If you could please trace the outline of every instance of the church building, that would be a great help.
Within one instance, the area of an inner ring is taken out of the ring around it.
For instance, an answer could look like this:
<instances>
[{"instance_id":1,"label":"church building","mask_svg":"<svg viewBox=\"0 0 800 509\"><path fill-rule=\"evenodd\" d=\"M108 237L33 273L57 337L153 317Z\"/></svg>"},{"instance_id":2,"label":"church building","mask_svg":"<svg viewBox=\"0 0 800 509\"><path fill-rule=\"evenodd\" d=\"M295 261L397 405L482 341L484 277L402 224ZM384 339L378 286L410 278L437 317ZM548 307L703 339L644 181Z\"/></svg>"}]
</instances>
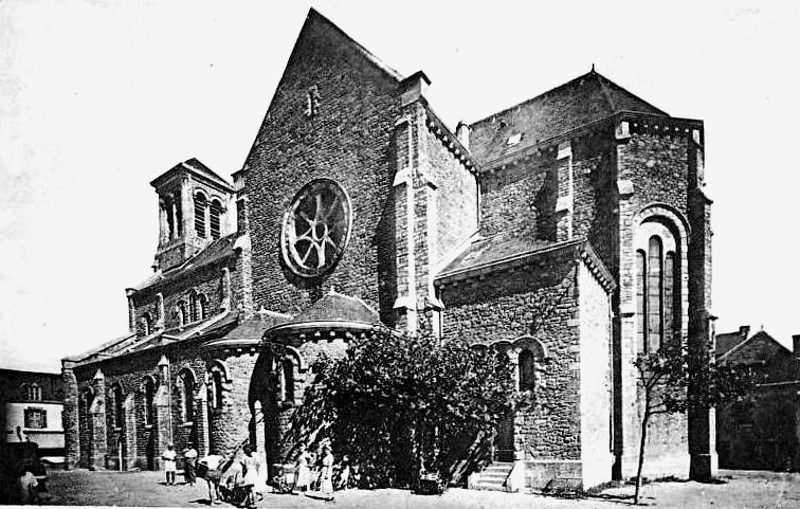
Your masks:
<instances>
[{"instance_id":1,"label":"church building","mask_svg":"<svg viewBox=\"0 0 800 509\"><path fill-rule=\"evenodd\" d=\"M493 348L515 367L519 391L536 391L536 405L498 426L490 459L508 475L505 485L540 487L555 479L576 479L585 487L636 474L642 406L633 359L676 336L695 349L706 349L711 335L710 294L710 202L703 193L704 122L673 117L592 70L556 88L480 120L449 129L426 98L427 74L399 75L315 10L310 11L243 166L228 180L194 158L180 163L152 181L160 213L159 238L151 277L128 289L129 332L92 350L63 360L65 452L70 466L100 469L158 468L162 449L170 442L180 451L193 441L201 454L229 452L249 438L273 465L288 461L287 426L314 374L312 367L319 354L339 355L354 338L368 338L380 328L464 338L475 348ZM646 475L708 476L715 466L713 413L697 410L686 416L660 417L651 424Z\"/></svg>"}]
</instances>

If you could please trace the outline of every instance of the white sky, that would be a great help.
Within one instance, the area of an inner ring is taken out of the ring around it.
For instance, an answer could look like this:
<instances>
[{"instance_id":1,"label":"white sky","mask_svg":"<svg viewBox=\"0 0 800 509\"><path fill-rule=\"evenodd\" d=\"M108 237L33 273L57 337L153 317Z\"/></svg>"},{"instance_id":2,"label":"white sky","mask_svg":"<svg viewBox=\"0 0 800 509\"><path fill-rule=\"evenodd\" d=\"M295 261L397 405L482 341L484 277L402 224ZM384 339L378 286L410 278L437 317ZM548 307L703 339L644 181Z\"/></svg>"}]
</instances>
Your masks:
<instances>
[{"instance_id":1,"label":"white sky","mask_svg":"<svg viewBox=\"0 0 800 509\"><path fill-rule=\"evenodd\" d=\"M311 4L386 63L406 75L423 69L433 82L429 95L433 107L452 128L460 118L470 122L544 92L588 71L594 62L598 72L673 115L706 120L706 167L714 230L714 307L719 332L734 330L741 324L761 326L787 345L800 326L791 289L800 287L800 274L792 260L798 250L796 197L798 93L795 79L800 15L788 2L750 4L686 2L634 3L596 2L438 2L412 0L394 3L335 1L264 2L62 1L0 1L0 348L0 366L59 370L59 358L82 351L127 332L127 304L123 290L148 276L158 238L157 199L148 182L179 162L195 156L224 177L241 168Z\"/></svg>"}]
</instances>

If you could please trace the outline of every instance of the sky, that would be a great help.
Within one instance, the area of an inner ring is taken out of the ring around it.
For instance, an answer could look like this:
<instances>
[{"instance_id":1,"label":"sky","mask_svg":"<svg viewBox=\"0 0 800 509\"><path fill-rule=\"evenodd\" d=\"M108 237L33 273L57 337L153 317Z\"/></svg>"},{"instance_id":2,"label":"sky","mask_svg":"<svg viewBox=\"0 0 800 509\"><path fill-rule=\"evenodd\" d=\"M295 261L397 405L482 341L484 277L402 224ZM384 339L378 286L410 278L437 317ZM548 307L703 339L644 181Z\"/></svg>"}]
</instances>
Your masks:
<instances>
[{"instance_id":1,"label":"sky","mask_svg":"<svg viewBox=\"0 0 800 509\"><path fill-rule=\"evenodd\" d=\"M791 260L798 251L796 188L800 182L794 150L800 107L797 90L796 50L800 45L800 11L788 2L511 2L438 2L410 0L399 3L339 1L247 2L161 1L0 1L0 367L57 371L64 356L79 353L127 332L126 289L149 276L158 238L157 197L148 182L178 163L194 156L225 177L242 167L309 8L313 6L388 65L406 76L422 69L433 82L427 95L434 109L452 129L460 119L471 123L589 72L590 67L673 116L705 120L707 193L713 201L713 307L718 332L732 331L744 324L763 329L787 345L800 326L793 290L800 287L800 272Z\"/></svg>"}]
</instances>

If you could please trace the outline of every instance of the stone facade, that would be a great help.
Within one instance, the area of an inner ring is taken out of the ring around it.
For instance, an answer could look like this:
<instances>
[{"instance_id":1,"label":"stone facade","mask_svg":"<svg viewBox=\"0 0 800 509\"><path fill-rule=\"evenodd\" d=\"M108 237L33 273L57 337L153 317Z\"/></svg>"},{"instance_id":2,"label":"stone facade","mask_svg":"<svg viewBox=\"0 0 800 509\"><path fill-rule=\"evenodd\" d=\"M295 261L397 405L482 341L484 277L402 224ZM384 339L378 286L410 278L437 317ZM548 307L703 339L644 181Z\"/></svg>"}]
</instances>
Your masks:
<instances>
[{"instance_id":1,"label":"stone facade","mask_svg":"<svg viewBox=\"0 0 800 509\"><path fill-rule=\"evenodd\" d=\"M452 132L435 114L424 93L430 81L423 72L402 77L312 9L242 169L234 173L233 186L193 158L152 181L159 198L161 229L153 277L129 291L130 334L65 362L67 451L71 464L99 468L157 467L159 452L170 441L180 450L191 440L203 451L229 452L248 439L274 464L285 461L292 445L288 427L319 354L340 355L354 337L367 336L377 327L466 337L476 348L492 348L517 369L520 391L529 392L532 404L503 423L494 439L494 460L513 462L514 476L529 486L542 486L556 478L569 478L588 486L633 473L641 406L632 360L641 352L676 337L698 349L709 340L710 260L709 202L702 193L703 122L671 117L593 71L545 94ZM713 466L708 411L654 424L652 469L685 476L690 458L699 478Z\"/></svg>"}]
</instances>

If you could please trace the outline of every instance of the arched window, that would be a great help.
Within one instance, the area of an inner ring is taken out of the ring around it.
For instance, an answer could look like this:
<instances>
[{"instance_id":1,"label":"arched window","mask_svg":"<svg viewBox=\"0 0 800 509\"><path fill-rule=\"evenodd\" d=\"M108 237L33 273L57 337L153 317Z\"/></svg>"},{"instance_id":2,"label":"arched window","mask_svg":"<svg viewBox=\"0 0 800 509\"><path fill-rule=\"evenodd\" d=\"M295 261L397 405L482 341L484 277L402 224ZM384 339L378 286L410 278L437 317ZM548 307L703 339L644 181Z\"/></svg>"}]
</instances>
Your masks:
<instances>
[{"instance_id":1,"label":"arched window","mask_svg":"<svg viewBox=\"0 0 800 509\"><path fill-rule=\"evenodd\" d=\"M534 390L536 385L535 378L535 358L533 352L527 349L523 349L519 354L518 360L519 372L519 390L522 391Z\"/></svg>"},{"instance_id":2,"label":"arched window","mask_svg":"<svg viewBox=\"0 0 800 509\"><path fill-rule=\"evenodd\" d=\"M119 384L115 384L112 388L112 395L114 416L114 424L116 428L122 428L124 420L123 407L124 399L122 388Z\"/></svg>"},{"instance_id":3,"label":"arched window","mask_svg":"<svg viewBox=\"0 0 800 509\"><path fill-rule=\"evenodd\" d=\"M210 211L210 230L212 239L218 239L220 236L220 229L221 215L222 207L219 201L215 199L211 202Z\"/></svg>"},{"instance_id":4,"label":"arched window","mask_svg":"<svg viewBox=\"0 0 800 509\"><path fill-rule=\"evenodd\" d=\"M195 229L198 236L204 238L206 237L206 209L207 201L205 196L201 193L197 193L194 197L194 209Z\"/></svg>"},{"instance_id":5,"label":"arched window","mask_svg":"<svg viewBox=\"0 0 800 509\"><path fill-rule=\"evenodd\" d=\"M204 295L200 295L198 299L198 303L199 319L204 319L208 318L208 298Z\"/></svg>"},{"instance_id":6,"label":"arched window","mask_svg":"<svg viewBox=\"0 0 800 509\"><path fill-rule=\"evenodd\" d=\"M676 254L678 246L672 232L662 222L650 221L642 224L637 234L635 262L636 306L636 330L637 340L640 350L646 353L657 351L665 342L673 337L679 325L680 308L679 297L681 290L679 260Z\"/></svg>"},{"instance_id":7,"label":"arched window","mask_svg":"<svg viewBox=\"0 0 800 509\"><path fill-rule=\"evenodd\" d=\"M194 404L195 382L193 374L188 370L183 370L180 375L178 387L180 394L181 413L185 422L194 422Z\"/></svg>"},{"instance_id":8,"label":"arched window","mask_svg":"<svg viewBox=\"0 0 800 509\"><path fill-rule=\"evenodd\" d=\"M144 313L141 320L142 331L143 335L148 336L152 331L153 323L153 319L149 313Z\"/></svg>"},{"instance_id":9,"label":"arched window","mask_svg":"<svg viewBox=\"0 0 800 509\"><path fill-rule=\"evenodd\" d=\"M166 217L167 221L168 229L168 235L170 239L175 238L175 218L173 214L173 201L171 197L167 197L164 201L164 213Z\"/></svg>"},{"instance_id":10,"label":"arched window","mask_svg":"<svg viewBox=\"0 0 800 509\"><path fill-rule=\"evenodd\" d=\"M189 323L189 318L187 306L186 302L182 301L178 303L178 310L180 325L183 326Z\"/></svg>"},{"instance_id":11,"label":"arched window","mask_svg":"<svg viewBox=\"0 0 800 509\"><path fill-rule=\"evenodd\" d=\"M200 315L199 302L198 295L196 291L192 290L189 296L189 309L190 321L193 322L198 320Z\"/></svg>"},{"instance_id":12,"label":"arched window","mask_svg":"<svg viewBox=\"0 0 800 509\"><path fill-rule=\"evenodd\" d=\"M283 387L282 385L283 393L283 400L289 402L294 402L294 364L290 358L284 358L282 362L283 372Z\"/></svg>"},{"instance_id":13,"label":"arched window","mask_svg":"<svg viewBox=\"0 0 800 509\"><path fill-rule=\"evenodd\" d=\"M660 347L663 339L663 262L663 244L660 237L656 236L652 236L649 240L647 274L647 320L648 324L647 331L648 338L646 351L653 352L657 351Z\"/></svg>"},{"instance_id":14,"label":"arched window","mask_svg":"<svg viewBox=\"0 0 800 509\"><path fill-rule=\"evenodd\" d=\"M207 400L209 407L213 410L218 410L222 408L224 403L223 392L223 383L227 381L227 376L225 373L223 365L217 361L209 369L207 387Z\"/></svg>"},{"instance_id":15,"label":"arched window","mask_svg":"<svg viewBox=\"0 0 800 509\"><path fill-rule=\"evenodd\" d=\"M143 385L144 399L144 416L146 425L152 425L155 421L155 382L153 378L148 376L148 377L144 379Z\"/></svg>"}]
</instances>

